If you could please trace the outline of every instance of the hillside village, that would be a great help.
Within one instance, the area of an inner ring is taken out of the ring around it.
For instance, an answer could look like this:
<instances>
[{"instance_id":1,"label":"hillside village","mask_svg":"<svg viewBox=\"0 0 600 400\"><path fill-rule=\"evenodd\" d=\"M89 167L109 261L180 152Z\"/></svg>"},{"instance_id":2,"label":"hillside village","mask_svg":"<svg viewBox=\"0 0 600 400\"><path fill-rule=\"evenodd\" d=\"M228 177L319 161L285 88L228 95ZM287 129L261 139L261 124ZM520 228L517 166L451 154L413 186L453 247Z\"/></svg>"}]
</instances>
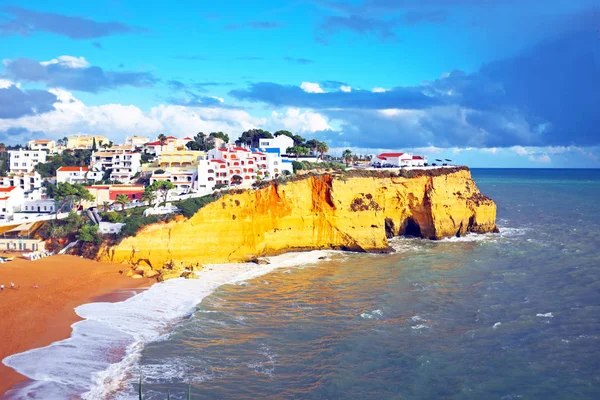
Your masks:
<instances>
[{"instance_id":1,"label":"hillside village","mask_svg":"<svg viewBox=\"0 0 600 400\"><path fill-rule=\"evenodd\" d=\"M308 140L287 131L279 131L274 134L255 128L243 133L238 140L231 143L227 134L216 132L209 134L199 133L193 137L178 138L161 134L153 140L140 136L127 137L123 143L116 144L103 136L78 135L64 138L58 141L43 139L31 140L26 145L0 149L5 155L0 178L0 224L23 224L14 230L20 238L26 227L28 237L31 225L39 221L67 218L70 210L95 211L89 216L98 226L99 232L106 234L119 233L125 223L114 218L109 221L99 215L98 210L103 212L121 210L144 206L144 216L170 214L178 210L170 202L203 197L232 188L250 188L265 180L284 179L302 169L321 167L391 168L427 166L427 158L406 153L383 153L376 156L357 156L347 150L337 159L328 155L329 148L327 144L314 139ZM18 249L16 244L0 243L0 249ZM26 250L28 245L22 244L22 250Z\"/></svg>"}]
</instances>

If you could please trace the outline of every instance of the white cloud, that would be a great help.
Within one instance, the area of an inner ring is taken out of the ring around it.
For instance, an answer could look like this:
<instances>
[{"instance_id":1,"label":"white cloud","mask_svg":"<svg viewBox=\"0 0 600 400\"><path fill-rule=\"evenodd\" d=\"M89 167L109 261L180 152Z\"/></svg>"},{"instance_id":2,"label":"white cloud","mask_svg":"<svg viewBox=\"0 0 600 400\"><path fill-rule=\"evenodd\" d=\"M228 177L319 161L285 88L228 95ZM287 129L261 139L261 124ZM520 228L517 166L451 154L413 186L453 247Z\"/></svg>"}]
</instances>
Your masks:
<instances>
[{"instance_id":1,"label":"white cloud","mask_svg":"<svg viewBox=\"0 0 600 400\"><path fill-rule=\"evenodd\" d=\"M318 83L306 82L302 82L301 86L300 86L305 92L312 93L325 93Z\"/></svg>"},{"instance_id":2,"label":"white cloud","mask_svg":"<svg viewBox=\"0 0 600 400\"><path fill-rule=\"evenodd\" d=\"M60 89L49 89L60 99L55 104L55 110L41 115L27 116L16 119L0 119L0 132L12 128L25 128L32 132L43 131L46 137L55 139L78 133L105 135L115 142L122 141L128 135L136 134L150 136L155 136L159 133L171 134L175 136L191 135L201 131L207 132L216 131L228 132L233 139L243 131L253 128L264 127L268 122L266 118L257 118L242 110L233 110L217 108L190 107L171 105L159 105L146 112L133 105L109 104L97 106L88 106L67 91Z\"/></svg>"},{"instance_id":3,"label":"white cloud","mask_svg":"<svg viewBox=\"0 0 600 400\"><path fill-rule=\"evenodd\" d=\"M487 153L496 154L498 149L495 147L491 148L482 148L481 151Z\"/></svg>"},{"instance_id":4,"label":"white cloud","mask_svg":"<svg viewBox=\"0 0 600 400\"><path fill-rule=\"evenodd\" d=\"M303 133L327 130L332 130L332 128L325 117L318 113L311 111L302 112L297 108L289 108L285 114L274 111L272 112L270 124L275 129L281 129L281 127L290 131Z\"/></svg>"},{"instance_id":5,"label":"white cloud","mask_svg":"<svg viewBox=\"0 0 600 400\"><path fill-rule=\"evenodd\" d=\"M84 57L79 57L63 55L49 61L40 62L41 65L45 66L53 64L58 64L70 68L86 68L90 66L90 65Z\"/></svg>"},{"instance_id":6,"label":"white cloud","mask_svg":"<svg viewBox=\"0 0 600 400\"><path fill-rule=\"evenodd\" d=\"M211 96L211 98L218 100L220 103L224 103L224 99L216 96Z\"/></svg>"},{"instance_id":7,"label":"white cloud","mask_svg":"<svg viewBox=\"0 0 600 400\"><path fill-rule=\"evenodd\" d=\"M529 151L522 146L514 146L510 148L518 155L524 156L525 155L529 155L530 153L530 151Z\"/></svg>"},{"instance_id":8,"label":"white cloud","mask_svg":"<svg viewBox=\"0 0 600 400\"><path fill-rule=\"evenodd\" d=\"M376 87L372 89L372 92L376 93L380 93L387 92L388 90L388 89L380 87Z\"/></svg>"},{"instance_id":9,"label":"white cloud","mask_svg":"<svg viewBox=\"0 0 600 400\"><path fill-rule=\"evenodd\" d=\"M340 85L340 90L344 92L347 92L348 93L352 91L352 90L351 86L343 85L341 87Z\"/></svg>"},{"instance_id":10,"label":"white cloud","mask_svg":"<svg viewBox=\"0 0 600 400\"><path fill-rule=\"evenodd\" d=\"M551 161L551 159L549 155L547 154L540 154L538 155L533 155L529 156L529 160L534 162L545 163L550 163Z\"/></svg>"},{"instance_id":11,"label":"white cloud","mask_svg":"<svg viewBox=\"0 0 600 400\"><path fill-rule=\"evenodd\" d=\"M11 81L6 79L0 79L0 89L5 89L10 87L14 85L15 84Z\"/></svg>"}]
</instances>

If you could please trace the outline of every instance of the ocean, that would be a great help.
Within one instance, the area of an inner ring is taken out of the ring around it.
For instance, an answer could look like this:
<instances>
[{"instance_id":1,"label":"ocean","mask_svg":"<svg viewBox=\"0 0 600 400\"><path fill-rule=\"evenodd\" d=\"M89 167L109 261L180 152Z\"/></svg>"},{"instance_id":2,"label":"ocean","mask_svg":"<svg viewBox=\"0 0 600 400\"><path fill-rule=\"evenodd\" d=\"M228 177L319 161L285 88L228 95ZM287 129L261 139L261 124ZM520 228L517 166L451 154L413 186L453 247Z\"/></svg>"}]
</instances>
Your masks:
<instances>
[{"instance_id":1,"label":"ocean","mask_svg":"<svg viewBox=\"0 0 600 400\"><path fill-rule=\"evenodd\" d=\"M145 399L187 399L188 384L195 399L599 399L600 389L600 170L472 169L472 174L481 191L497 202L499 234L472 235L436 241L400 237L391 241L395 254L378 255L323 251L275 257L270 268L235 276L230 283L198 292L199 281L170 281L118 304L94 303L76 309L86 320L76 324L73 338L3 360L34 380L5 398L38 398L137 399L137 381L142 377Z\"/></svg>"}]
</instances>

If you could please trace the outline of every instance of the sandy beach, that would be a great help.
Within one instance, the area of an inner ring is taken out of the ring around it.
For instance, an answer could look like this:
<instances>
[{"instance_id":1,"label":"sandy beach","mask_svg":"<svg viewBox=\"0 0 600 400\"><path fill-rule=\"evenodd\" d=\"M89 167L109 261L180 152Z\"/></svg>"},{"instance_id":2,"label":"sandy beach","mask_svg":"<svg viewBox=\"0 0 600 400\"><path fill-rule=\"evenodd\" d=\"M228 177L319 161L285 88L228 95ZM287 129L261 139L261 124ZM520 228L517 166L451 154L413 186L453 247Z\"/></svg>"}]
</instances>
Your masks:
<instances>
[{"instance_id":1,"label":"sandy beach","mask_svg":"<svg viewBox=\"0 0 600 400\"><path fill-rule=\"evenodd\" d=\"M1 254L5 256L15 256L14 260L0 265L0 282L5 288L0 294L0 361L8 356L34 348L42 347L70 336L72 324L81 319L73 312L76 306L94 301L119 301L154 282L147 279L131 279L120 275L118 271L124 267L118 264L101 263L73 256L58 255L34 261L28 261L15 254ZM26 378L0 362L0 396L13 386ZM18 289L9 289L12 281ZM34 282L39 288L33 288Z\"/></svg>"}]
</instances>

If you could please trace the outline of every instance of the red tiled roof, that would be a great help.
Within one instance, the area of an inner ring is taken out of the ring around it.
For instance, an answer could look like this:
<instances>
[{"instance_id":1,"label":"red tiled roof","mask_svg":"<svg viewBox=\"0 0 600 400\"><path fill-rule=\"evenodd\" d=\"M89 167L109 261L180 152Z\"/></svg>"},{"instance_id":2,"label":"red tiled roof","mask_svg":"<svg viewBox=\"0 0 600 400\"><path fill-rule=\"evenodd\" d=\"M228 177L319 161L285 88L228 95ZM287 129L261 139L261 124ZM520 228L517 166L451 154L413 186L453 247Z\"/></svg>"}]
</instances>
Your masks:
<instances>
[{"instance_id":1,"label":"red tiled roof","mask_svg":"<svg viewBox=\"0 0 600 400\"><path fill-rule=\"evenodd\" d=\"M249 152L249 150L241 147L234 147L233 150L240 151L244 151Z\"/></svg>"},{"instance_id":2,"label":"red tiled roof","mask_svg":"<svg viewBox=\"0 0 600 400\"><path fill-rule=\"evenodd\" d=\"M214 159L209 161L212 161L210 162L224 163L226 162L222 160L218 160Z\"/></svg>"},{"instance_id":3,"label":"red tiled roof","mask_svg":"<svg viewBox=\"0 0 600 400\"><path fill-rule=\"evenodd\" d=\"M8 197L2 197L1 199L0 197L0 201L8 200L10 198Z\"/></svg>"},{"instance_id":4,"label":"red tiled roof","mask_svg":"<svg viewBox=\"0 0 600 400\"><path fill-rule=\"evenodd\" d=\"M377 157L399 157L403 155L405 153L382 153Z\"/></svg>"},{"instance_id":5,"label":"red tiled roof","mask_svg":"<svg viewBox=\"0 0 600 400\"><path fill-rule=\"evenodd\" d=\"M52 141L53 140L34 140L35 143L48 143Z\"/></svg>"},{"instance_id":6,"label":"red tiled roof","mask_svg":"<svg viewBox=\"0 0 600 400\"><path fill-rule=\"evenodd\" d=\"M184 139L183 137L183 140L192 141L193 139L189 137L185 137Z\"/></svg>"},{"instance_id":7,"label":"red tiled roof","mask_svg":"<svg viewBox=\"0 0 600 400\"><path fill-rule=\"evenodd\" d=\"M258 152L254 152L252 153L256 155L260 155L264 156L266 154Z\"/></svg>"},{"instance_id":8,"label":"red tiled roof","mask_svg":"<svg viewBox=\"0 0 600 400\"><path fill-rule=\"evenodd\" d=\"M415 160L421 160L424 158L421 156L413 156L412 159Z\"/></svg>"},{"instance_id":9,"label":"red tiled roof","mask_svg":"<svg viewBox=\"0 0 600 400\"><path fill-rule=\"evenodd\" d=\"M161 145L160 141L156 141L148 143L147 142L146 146L156 146Z\"/></svg>"},{"instance_id":10,"label":"red tiled roof","mask_svg":"<svg viewBox=\"0 0 600 400\"><path fill-rule=\"evenodd\" d=\"M176 140L176 138L172 136L167 136L166 139L171 139Z\"/></svg>"},{"instance_id":11,"label":"red tiled roof","mask_svg":"<svg viewBox=\"0 0 600 400\"><path fill-rule=\"evenodd\" d=\"M16 189L16 186L9 186L7 187L0 187L0 192L4 193L8 193Z\"/></svg>"},{"instance_id":12,"label":"red tiled roof","mask_svg":"<svg viewBox=\"0 0 600 400\"><path fill-rule=\"evenodd\" d=\"M88 167L67 166L66 166L65 166L58 168L57 172L60 171L66 171L75 172L79 171L83 172L88 171Z\"/></svg>"}]
</instances>

